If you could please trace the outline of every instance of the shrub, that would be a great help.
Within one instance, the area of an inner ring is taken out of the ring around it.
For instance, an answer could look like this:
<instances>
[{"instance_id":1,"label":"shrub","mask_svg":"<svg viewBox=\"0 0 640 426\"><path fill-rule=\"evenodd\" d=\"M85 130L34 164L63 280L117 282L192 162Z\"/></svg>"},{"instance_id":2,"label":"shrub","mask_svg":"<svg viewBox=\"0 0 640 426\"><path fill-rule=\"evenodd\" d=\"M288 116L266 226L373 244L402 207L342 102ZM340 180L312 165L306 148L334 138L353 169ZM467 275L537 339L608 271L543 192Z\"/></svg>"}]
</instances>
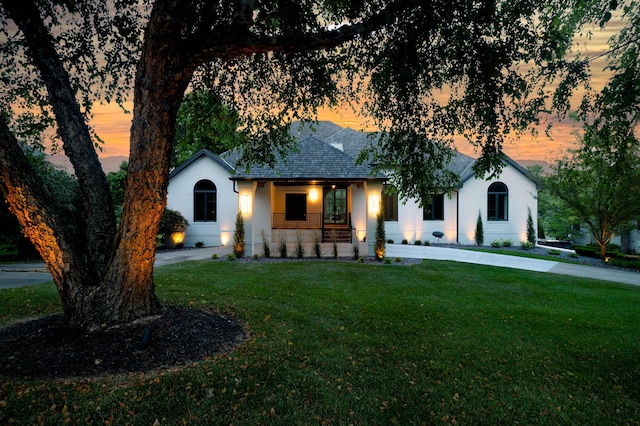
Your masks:
<instances>
[{"instance_id":1,"label":"shrub","mask_svg":"<svg viewBox=\"0 0 640 426\"><path fill-rule=\"evenodd\" d=\"M267 239L266 233L264 229L262 229L260 234L261 236L263 247L263 255L266 259L270 257L270 243Z\"/></svg>"},{"instance_id":2,"label":"shrub","mask_svg":"<svg viewBox=\"0 0 640 426\"><path fill-rule=\"evenodd\" d=\"M405 239L404 238L401 242L401 244L406 245L408 244L408 241Z\"/></svg>"},{"instance_id":3,"label":"shrub","mask_svg":"<svg viewBox=\"0 0 640 426\"><path fill-rule=\"evenodd\" d=\"M385 264L390 264L392 263L392 259L390 258L385 258L384 261Z\"/></svg>"},{"instance_id":4,"label":"shrub","mask_svg":"<svg viewBox=\"0 0 640 426\"><path fill-rule=\"evenodd\" d=\"M401 263L402 261L403 260L399 257L397 257L393 260L397 263Z\"/></svg>"},{"instance_id":5,"label":"shrub","mask_svg":"<svg viewBox=\"0 0 640 426\"><path fill-rule=\"evenodd\" d=\"M175 246L176 249L180 249L184 247L184 243L180 242L181 243L176 243Z\"/></svg>"},{"instance_id":6,"label":"shrub","mask_svg":"<svg viewBox=\"0 0 640 426\"><path fill-rule=\"evenodd\" d=\"M528 206L527 211L528 209L527 226L527 241L533 244L535 244L536 240L536 232L534 226L530 208Z\"/></svg>"},{"instance_id":7,"label":"shrub","mask_svg":"<svg viewBox=\"0 0 640 426\"><path fill-rule=\"evenodd\" d=\"M549 251L548 249L548 254L551 255L559 256L561 253L561 251L557 249L550 249Z\"/></svg>"},{"instance_id":8,"label":"shrub","mask_svg":"<svg viewBox=\"0 0 640 426\"><path fill-rule=\"evenodd\" d=\"M520 242L522 250L529 250L534 248L535 246L535 244L529 241L522 241Z\"/></svg>"},{"instance_id":9,"label":"shrub","mask_svg":"<svg viewBox=\"0 0 640 426\"><path fill-rule=\"evenodd\" d=\"M287 245L286 236L285 234L281 234L280 239L278 246L279 251L281 259L282 258L286 258L288 253L287 252Z\"/></svg>"},{"instance_id":10,"label":"shrub","mask_svg":"<svg viewBox=\"0 0 640 426\"><path fill-rule=\"evenodd\" d=\"M253 260L259 260L259 256L256 254L255 253L252 257Z\"/></svg>"},{"instance_id":11,"label":"shrub","mask_svg":"<svg viewBox=\"0 0 640 426\"><path fill-rule=\"evenodd\" d=\"M385 221L384 209L380 207L376 220L376 228L375 235L374 250L375 256L377 260L382 260L384 257L386 249L385 244L386 239L385 236Z\"/></svg>"},{"instance_id":12,"label":"shrub","mask_svg":"<svg viewBox=\"0 0 640 426\"><path fill-rule=\"evenodd\" d=\"M359 251L359 243L356 241L353 245L353 250L354 260L358 260L360 258Z\"/></svg>"},{"instance_id":13,"label":"shrub","mask_svg":"<svg viewBox=\"0 0 640 426\"><path fill-rule=\"evenodd\" d=\"M421 245L422 245L422 241L420 240L416 240L414 244L418 246Z\"/></svg>"},{"instance_id":14,"label":"shrub","mask_svg":"<svg viewBox=\"0 0 640 426\"><path fill-rule=\"evenodd\" d=\"M475 237L476 245L481 246L483 245L484 241L483 223L482 222L481 213L479 210L476 226L475 233Z\"/></svg>"},{"instance_id":15,"label":"shrub","mask_svg":"<svg viewBox=\"0 0 640 426\"><path fill-rule=\"evenodd\" d=\"M365 261L364 257L360 257L357 259L357 263L365 263Z\"/></svg>"},{"instance_id":16,"label":"shrub","mask_svg":"<svg viewBox=\"0 0 640 426\"><path fill-rule=\"evenodd\" d=\"M302 240L302 236L300 232L297 232L296 237L296 246L295 251L297 259L298 258L303 258L304 256L304 246Z\"/></svg>"},{"instance_id":17,"label":"shrub","mask_svg":"<svg viewBox=\"0 0 640 426\"><path fill-rule=\"evenodd\" d=\"M388 239L386 242L389 244L394 244L394 240L392 239Z\"/></svg>"},{"instance_id":18,"label":"shrub","mask_svg":"<svg viewBox=\"0 0 640 426\"><path fill-rule=\"evenodd\" d=\"M422 244L425 246L430 246L430 242L428 241L426 241Z\"/></svg>"},{"instance_id":19,"label":"shrub","mask_svg":"<svg viewBox=\"0 0 640 426\"><path fill-rule=\"evenodd\" d=\"M513 243L514 242L510 239L502 239L502 246L505 247L512 247Z\"/></svg>"},{"instance_id":20,"label":"shrub","mask_svg":"<svg viewBox=\"0 0 640 426\"><path fill-rule=\"evenodd\" d=\"M236 257L235 253L228 253L226 257L227 261L233 261L237 260L237 255Z\"/></svg>"},{"instance_id":21,"label":"shrub","mask_svg":"<svg viewBox=\"0 0 640 426\"><path fill-rule=\"evenodd\" d=\"M321 258L321 251L320 238L319 233L315 233L313 239L313 250L316 258Z\"/></svg>"},{"instance_id":22,"label":"shrub","mask_svg":"<svg viewBox=\"0 0 640 426\"><path fill-rule=\"evenodd\" d=\"M491 242L491 246L494 248L501 248L503 245L503 241L501 240L494 240Z\"/></svg>"},{"instance_id":23,"label":"shrub","mask_svg":"<svg viewBox=\"0 0 640 426\"><path fill-rule=\"evenodd\" d=\"M219 255L217 253L213 253L211 258L214 260L218 260L219 259Z\"/></svg>"},{"instance_id":24,"label":"shrub","mask_svg":"<svg viewBox=\"0 0 640 426\"><path fill-rule=\"evenodd\" d=\"M188 221L184 218L180 212L173 210L169 209L165 209L163 213L160 221L158 233L162 236L161 241L164 242L172 233L179 232L183 232L187 229L189 225Z\"/></svg>"},{"instance_id":25,"label":"shrub","mask_svg":"<svg viewBox=\"0 0 640 426\"><path fill-rule=\"evenodd\" d=\"M195 247L200 248L202 248L204 246L204 242L202 241L198 241L195 243Z\"/></svg>"},{"instance_id":26,"label":"shrub","mask_svg":"<svg viewBox=\"0 0 640 426\"><path fill-rule=\"evenodd\" d=\"M243 258L245 251L245 236L244 221L241 213L239 212L236 217L234 236L233 243L233 252L237 258Z\"/></svg>"}]
</instances>

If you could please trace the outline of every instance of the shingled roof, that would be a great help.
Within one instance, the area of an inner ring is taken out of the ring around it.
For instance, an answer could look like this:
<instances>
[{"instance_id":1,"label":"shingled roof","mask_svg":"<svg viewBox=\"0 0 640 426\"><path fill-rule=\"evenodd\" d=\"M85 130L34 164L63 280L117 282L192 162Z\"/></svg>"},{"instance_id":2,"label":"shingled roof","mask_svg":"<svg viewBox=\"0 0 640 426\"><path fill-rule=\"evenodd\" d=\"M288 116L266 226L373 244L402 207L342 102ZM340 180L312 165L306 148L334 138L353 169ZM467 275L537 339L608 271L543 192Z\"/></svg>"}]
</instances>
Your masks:
<instances>
[{"instance_id":1,"label":"shingled roof","mask_svg":"<svg viewBox=\"0 0 640 426\"><path fill-rule=\"evenodd\" d=\"M297 141L298 150L289 152L285 159L278 155L273 167L266 165L252 166L247 172L240 167L236 167L237 173L230 178L234 180L252 180L299 181L303 180L334 181L357 181L379 179L387 180L387 176L381 173L372 173L372 169L366 165L356 165L353 157L339 149L313 136L309 136ZM232 165L238 164L239 156L238 150L224 154L224 159Z\"/></svg>"}]
</instances>

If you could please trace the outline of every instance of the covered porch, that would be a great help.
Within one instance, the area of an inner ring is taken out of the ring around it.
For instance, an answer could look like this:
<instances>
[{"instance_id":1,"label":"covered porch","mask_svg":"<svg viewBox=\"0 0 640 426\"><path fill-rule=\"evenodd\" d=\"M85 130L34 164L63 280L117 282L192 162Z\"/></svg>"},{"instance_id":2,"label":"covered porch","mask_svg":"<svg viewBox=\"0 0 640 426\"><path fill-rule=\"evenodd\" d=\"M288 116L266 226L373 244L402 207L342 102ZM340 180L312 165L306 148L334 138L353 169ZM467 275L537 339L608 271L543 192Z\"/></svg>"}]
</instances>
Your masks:
<instances>
[{"instance_id":1,"label":"covered porch","mask_svg":"<svg viewBox=\"0 0 640 426\"><path fill-rule=\"evenodd\" d=\"M332 179L318 180L254 180L246 179L237 181L239 208L245 223L246 256L264 255L264 245L269 243L272 256L279 256L278 247L286 245L292 257L298 244L305 247L306 256L313 256L313 245L317 242L321 244L324 257L333 255L333 242L339 245L340 256L353 255L353 245L358 243L358 251L363 257L372 254L375 237L375 224L381 201L382 181L376 180L338 180Z\"/></svg>"}]
</instances>

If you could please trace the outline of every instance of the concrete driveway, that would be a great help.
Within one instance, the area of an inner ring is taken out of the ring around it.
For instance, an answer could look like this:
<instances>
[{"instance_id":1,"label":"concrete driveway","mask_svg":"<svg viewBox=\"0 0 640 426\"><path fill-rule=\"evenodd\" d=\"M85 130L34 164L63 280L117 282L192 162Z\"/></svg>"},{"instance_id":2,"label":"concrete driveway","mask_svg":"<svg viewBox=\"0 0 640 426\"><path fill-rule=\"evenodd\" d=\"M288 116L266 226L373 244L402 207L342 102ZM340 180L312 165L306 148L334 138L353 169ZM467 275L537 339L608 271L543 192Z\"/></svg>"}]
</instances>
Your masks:
<instances>
[{"instance_id":1,"label":"concrete driveway","mask_svg":"<svg viewBox=\"0 0 640 426\"><path fill-rule=\"evenodd\" d=\"M453 261L486 265L581 277L640 286L640 273L609 268L603 268L551 261L452 248L391 244L386 246L386 257L396 257ZM53 280L42 262L29 264L12 264L0 265L0 288L13 288L37 284ZM159 266L191 260L201 260L210 259L214 252L222 258L231 252L231 246L225 247L211 247L196 249L157 252L155 266Z\"/></svg>"}]
</instances>

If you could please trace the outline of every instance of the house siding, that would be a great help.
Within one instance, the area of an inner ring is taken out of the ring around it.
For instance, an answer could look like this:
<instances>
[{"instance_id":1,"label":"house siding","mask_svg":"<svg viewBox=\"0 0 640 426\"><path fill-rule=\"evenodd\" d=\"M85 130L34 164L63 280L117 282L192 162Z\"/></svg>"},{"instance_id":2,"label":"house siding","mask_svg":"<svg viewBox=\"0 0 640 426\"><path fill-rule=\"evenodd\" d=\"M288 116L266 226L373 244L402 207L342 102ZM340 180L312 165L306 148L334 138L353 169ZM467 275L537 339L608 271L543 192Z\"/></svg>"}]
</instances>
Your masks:
<instances>
[{"instance_id":1,"label":"house siding","mask_svg":"<svg viewBox=\"0 0 640 426\"><path fill-rule=\"evenodd\" d=\"M179 211L189 221L189 226L185 234L184 246L194 246L196 242L201 241L208 246L215 246L226 245L232 240L235 223L235 217L238 211L238 194L234 193L233 183L229 179L229 173L217 163L207 156L202 156L170 180L167 198L167 208ZM217 194L217 220L213 222L194 222L194 196L193 189L196 183L203 179L211 180L216 186Z\"/></svg>"}]
</instances>

